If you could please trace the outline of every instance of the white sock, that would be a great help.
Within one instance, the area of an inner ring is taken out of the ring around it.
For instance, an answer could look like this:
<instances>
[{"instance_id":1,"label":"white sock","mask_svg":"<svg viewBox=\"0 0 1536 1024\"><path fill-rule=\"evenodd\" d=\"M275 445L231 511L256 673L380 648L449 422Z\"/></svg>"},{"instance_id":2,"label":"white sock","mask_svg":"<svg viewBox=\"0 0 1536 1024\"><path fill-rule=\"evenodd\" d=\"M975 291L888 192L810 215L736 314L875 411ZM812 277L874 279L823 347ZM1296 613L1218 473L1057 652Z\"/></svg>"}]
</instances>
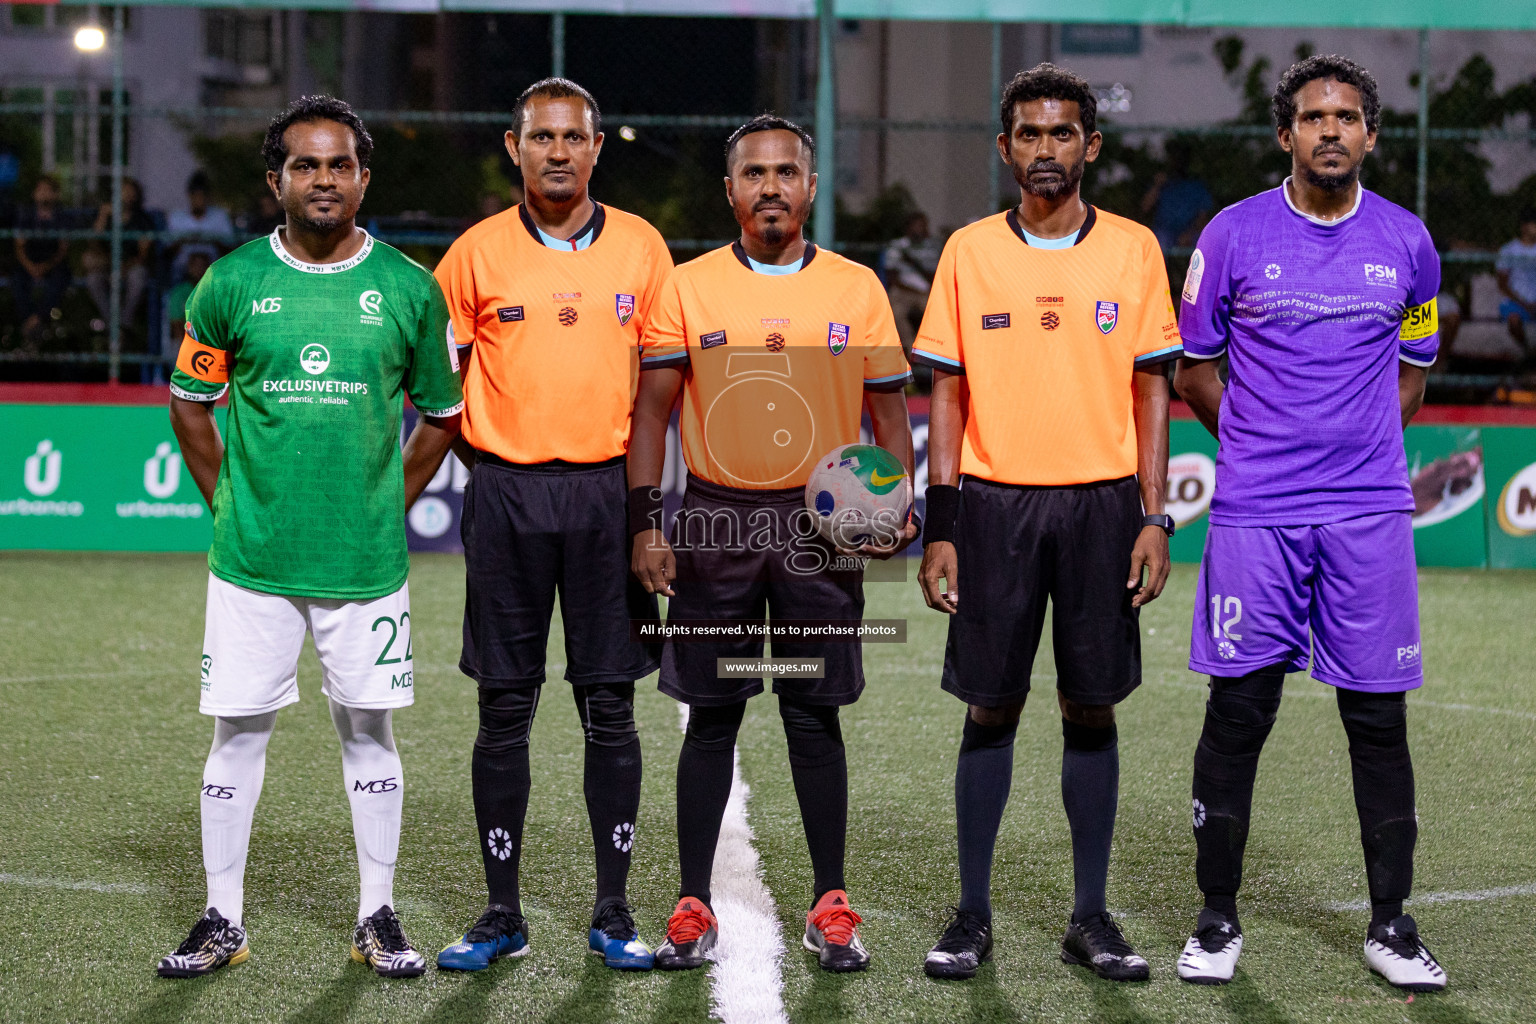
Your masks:
<instances>
[{"instance_id":1,"label":"white sock","mask_svg":"<svg viewBox=\"0 0 1536 1024\"><path fill-rule=\"evenodd\" d=\"M403 814L403 781L401 764L392 735L390 709L352 709L332 701L329 708L341 743L344 781L351 806L360 875L359 923L386 904L393 906L392 890Z\"/></svg>"},{"instance_id":2,"label":"white sock","mask_svg":"<svg viewBox=\"0 0 1536 1024\"><path fill-rule=\"evenodd\" d=\"M263 785L267 746L275 725L276 711L260 715L234 718L216 717L213 743L205 767L200 801L203 854L208 890L208 906L216 908L223 917L237 925L243 925L243 883L254 812Z\"/></svg>"}]
</instances>

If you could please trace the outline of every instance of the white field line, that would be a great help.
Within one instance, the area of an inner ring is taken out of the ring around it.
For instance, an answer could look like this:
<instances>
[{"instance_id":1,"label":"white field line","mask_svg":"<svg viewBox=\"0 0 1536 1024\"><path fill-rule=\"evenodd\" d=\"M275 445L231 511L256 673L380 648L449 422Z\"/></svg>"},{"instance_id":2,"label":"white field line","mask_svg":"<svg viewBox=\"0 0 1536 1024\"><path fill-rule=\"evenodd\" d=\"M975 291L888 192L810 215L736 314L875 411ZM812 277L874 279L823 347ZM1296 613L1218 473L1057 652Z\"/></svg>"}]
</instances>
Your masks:
<instances>
[{"instance_id":1,"label":"white field line","mask_svg":"<svg viewBox=\"0 0 1536 1024\"><path fill-rule=\"evenodd\" d=\"M1536 882L1527 884L1471 891L1456 891L1426 894L1421 896L1412 897L1405 902L1409 905L1421 905L1460 902L1482 902L1512 897L1536 895ZM1357 911L1370 909L1370 902L1364 900L1329 903L1329 909L1335 911Z\"/></svg>"},{"instance_id":2,"label":"white field line","mask_svg":"<svg viewBox=\"0 0 1536 1024\"><path fill-rule=\"evenodd\" d=\"M80 680L92 680L154 676L166 674L166 669L147 669L132 669L103 672L71 673L29 676L0 676L0 685L11 683L41 683ZM197 671L194 663L192 671Z\"/></svg>"},{"instance_id":3,"label":"white field line","mask_svg":"<svg viewBox=\"0 0 1536 1024\"><path fill-rule=\"evenodd\" d=\"M147 886L136 883L103 883L86 880L58 879L10 873L0 873L0 884L68 891L84 891L109 894L152 895L152 890Z\"/></svg>"},{"instance_id":4,"label":"white field line","mask_svg":"<svg viewBox=\"0 0 1536 1024\"><path fill-rule=\"evenodd\" d=\"M782 1002L780 965L785 952L781 929L773 901L762 879L759 856L752 844L752 831L745 812L750 790L740 775L739 754L734 757L732 783L712 870L712 906L719 922L719 936L713 956L711 978L714 1015L725 1024L789 1024ZM680 703L681 725L686 729L688 706Z\"/></svg>"}]
</instances>

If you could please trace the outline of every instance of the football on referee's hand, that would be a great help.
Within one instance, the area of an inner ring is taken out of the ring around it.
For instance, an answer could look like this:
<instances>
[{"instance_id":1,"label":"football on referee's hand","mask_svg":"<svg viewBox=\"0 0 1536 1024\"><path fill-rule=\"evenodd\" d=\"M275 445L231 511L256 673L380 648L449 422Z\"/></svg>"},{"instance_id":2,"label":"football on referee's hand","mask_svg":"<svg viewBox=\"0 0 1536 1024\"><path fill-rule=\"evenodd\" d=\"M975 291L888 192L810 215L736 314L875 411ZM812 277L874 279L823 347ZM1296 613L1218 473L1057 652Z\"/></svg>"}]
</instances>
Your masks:
<instances>
[{"instance_id":1,"label":"football on referee's hand","mask_svg":"<svg viewBox=\"0 0 1536 1024\"><path fill-rule=\"evenodd\" d=\"M805 505L813 515L822 536L840 548L854 549L867 543L890 544L910 520L913 502L912 483L899 459L889 451L874 445L855 444L838 447L818 460L806 486Z\"/></svg>"}]
</instances>

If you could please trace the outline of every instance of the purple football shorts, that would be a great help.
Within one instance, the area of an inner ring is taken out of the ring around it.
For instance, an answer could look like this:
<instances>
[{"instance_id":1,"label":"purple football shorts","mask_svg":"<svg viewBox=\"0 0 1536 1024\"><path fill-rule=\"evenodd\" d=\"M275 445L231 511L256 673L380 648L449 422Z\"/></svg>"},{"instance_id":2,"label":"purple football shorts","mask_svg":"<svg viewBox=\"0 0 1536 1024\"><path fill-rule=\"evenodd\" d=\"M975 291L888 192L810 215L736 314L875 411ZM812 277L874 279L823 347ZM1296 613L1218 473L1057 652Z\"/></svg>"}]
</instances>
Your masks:
<instances>
[{"instance_id":1,"label":"purple football shorts","mask_svg":"<svg viewBox=\"0 0 1536 1024\"><path fill-rule=\"evenodd\" d=\"M1423 680L1417 598L1417 582L1410 513L1369 515L1323 526L1279 527L1210 526L1200 571L1192 629L1190 670L1218 676L1239 676L1280 662L1289 671L1305 671L1312 650L1312 676L1321 682L1353 690L1393 693L1418 688Z\"/></svg>"}]
</instances>

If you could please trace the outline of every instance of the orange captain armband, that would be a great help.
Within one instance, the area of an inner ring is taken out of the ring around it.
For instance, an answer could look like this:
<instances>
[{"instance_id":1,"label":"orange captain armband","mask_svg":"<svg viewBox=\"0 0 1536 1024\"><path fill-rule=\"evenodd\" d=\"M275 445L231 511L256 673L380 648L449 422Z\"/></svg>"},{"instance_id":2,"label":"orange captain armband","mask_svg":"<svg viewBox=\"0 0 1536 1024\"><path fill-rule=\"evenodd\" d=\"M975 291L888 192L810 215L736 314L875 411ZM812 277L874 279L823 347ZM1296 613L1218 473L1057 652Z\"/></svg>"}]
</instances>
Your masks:
<instances>
[{"instance_id":1,"label":"orange captain armband","mask_svg":"<svg viewBox=\"0 0 1536 1024\"><path fill-rule=\"evenodd\" d=\"M177 361L177 368L194 379L213 384L227 383L229 378L228 355L225 351L207 346L198 341L190 327L184 337Z\"/></svg>"}]
</instances>

